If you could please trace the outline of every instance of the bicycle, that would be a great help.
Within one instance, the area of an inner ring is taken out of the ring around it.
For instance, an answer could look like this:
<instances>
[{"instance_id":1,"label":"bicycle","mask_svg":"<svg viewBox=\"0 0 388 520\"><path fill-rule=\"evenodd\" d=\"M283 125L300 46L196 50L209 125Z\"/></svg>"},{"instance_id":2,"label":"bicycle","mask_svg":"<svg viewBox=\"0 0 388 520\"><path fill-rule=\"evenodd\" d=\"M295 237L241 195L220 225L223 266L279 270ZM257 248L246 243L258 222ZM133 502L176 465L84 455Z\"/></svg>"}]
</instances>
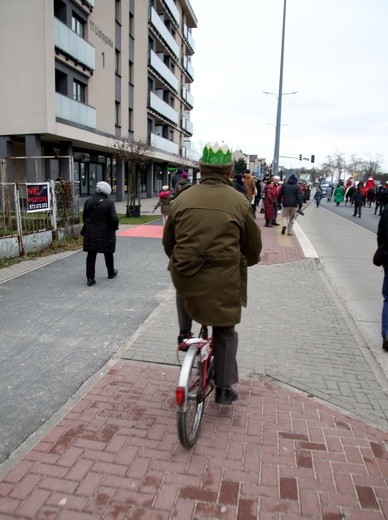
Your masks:
<instances>
[{"instance_id":1,"label":"bicycle","mask_svg":"<svg viewBox=\"0 0 388 520\"><path fill-rule=\"evenodd\" d=\"M177 423L179 439L182 445L188 449L194 446L198 438L202 422L206 399L213 390L215 386L214 348L212 337L208 337L208 327L203 325L198 336L186 339L178 345L177 356L180 365L179 352L187 352L183 362L176 391L177 417Z\"/></svg>"}]
</instances>

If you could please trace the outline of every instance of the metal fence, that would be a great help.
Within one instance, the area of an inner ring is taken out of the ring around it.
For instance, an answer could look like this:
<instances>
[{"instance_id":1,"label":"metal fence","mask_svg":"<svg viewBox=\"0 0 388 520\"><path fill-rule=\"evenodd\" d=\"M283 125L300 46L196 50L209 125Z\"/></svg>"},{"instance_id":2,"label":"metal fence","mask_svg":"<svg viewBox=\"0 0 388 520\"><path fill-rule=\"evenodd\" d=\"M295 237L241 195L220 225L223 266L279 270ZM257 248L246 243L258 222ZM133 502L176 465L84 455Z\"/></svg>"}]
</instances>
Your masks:
<instances>
[{"instance_id":1,"label":"metal fence","mask_svg":"<svg viewBox=\"0 0 388 520\"><path fill-rule=\"evenodd\" d=\"M50 162L52 157L24 158L0 158L0 238L13 237L18 236L20 254L24 254L24 239L26 235L48 231L52 231L55 237L59 228L66 228L79 223L79 182L74 182L73 165L71 158L56 158L54 163ZM42 169L42 165L46 165L46 169ZM56 180L51 179L55 175ZM29 160L30 166L28 171ZM47 167L51 165L51 169Z\"/></svg>"}]
</instances>

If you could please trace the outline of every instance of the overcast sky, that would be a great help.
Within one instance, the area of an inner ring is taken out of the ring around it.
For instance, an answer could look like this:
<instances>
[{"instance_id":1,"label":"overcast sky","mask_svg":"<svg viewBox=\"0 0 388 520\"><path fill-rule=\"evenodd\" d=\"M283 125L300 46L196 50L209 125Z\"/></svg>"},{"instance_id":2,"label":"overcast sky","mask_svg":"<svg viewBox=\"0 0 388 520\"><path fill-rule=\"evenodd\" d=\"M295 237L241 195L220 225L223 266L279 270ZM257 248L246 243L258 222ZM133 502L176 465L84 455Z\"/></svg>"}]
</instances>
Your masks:
<instances>
[{"instance_id":1,"label":"overcast sky","mask_svg":"<svg viewBox=\"0 0 388 520\"><path fill-rule=\"evenodd\" d=\"M283 95L280 155L294 157L315 155L317 167L338 149L349 160L352 153L365 159L380 159L384 170L388 173L388 0L288 0L286 14L285 49L283 77L283 93L298 91L295 95ZM192 31L197 50L192 59L195 75L192 91L195 105L190 117L194 125L193 148L200 152L206 142L223 141L247 154L257 154L272 163L274 147L284 0L189 0L198 20L198 28ZM288 167L298 167L302 164L296 159L281 158L279 164ZM303 161L302 166L310 167L310 163ZM265 95L263 91L271 92L276 95Z\"/></svg>"}]
</instances>

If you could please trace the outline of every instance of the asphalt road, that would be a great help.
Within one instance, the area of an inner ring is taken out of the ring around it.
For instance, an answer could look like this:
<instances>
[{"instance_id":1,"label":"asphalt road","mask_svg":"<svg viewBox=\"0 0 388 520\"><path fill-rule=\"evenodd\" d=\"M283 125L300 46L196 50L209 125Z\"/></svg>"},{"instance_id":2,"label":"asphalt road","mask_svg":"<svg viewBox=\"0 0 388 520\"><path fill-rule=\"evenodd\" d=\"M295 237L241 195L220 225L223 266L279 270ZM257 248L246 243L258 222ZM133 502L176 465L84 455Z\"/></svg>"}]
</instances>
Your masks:
<instances>
[{"instance_id":1,"label":"asphalt road","mask_svg":"<svg viewBox=\"0 0 388 520\"><path fill-rule=\"evenodd\" d=\"M22 442L39 428L95 373L118 351L128 337L134 333L160 302L160 296L170 284L170 278L166 268L166 258L158 240L150 240L139 238L121 237L117 241L116 263L119 273L117 278L108 281L102 255L98 255L95 286L87 288L85 276L85 253L79 252L0 285L1 315L0 412L0 462L4 461Z\"/></svg>"},{"instance_id":2,"label":"asphalt road","mask_svg":"<svg viewBox=\"0 0 388 520\"><path fill-rule=\"evenodd\" d=\"M321 206L347 219L352 221L356 224L361 226L377 234L377 228L379 219L379 215L374 215L375 206L373 203L370 209L368 206L362 208L362 214L361 218L353 216L354 212L354 207L351 207L349 203L345 206L343 202L338 206L332 201L327 203L327 199L323 198L321 202ZM315 206L315 200L311 203Z\"/></svg>"}]
</instances>

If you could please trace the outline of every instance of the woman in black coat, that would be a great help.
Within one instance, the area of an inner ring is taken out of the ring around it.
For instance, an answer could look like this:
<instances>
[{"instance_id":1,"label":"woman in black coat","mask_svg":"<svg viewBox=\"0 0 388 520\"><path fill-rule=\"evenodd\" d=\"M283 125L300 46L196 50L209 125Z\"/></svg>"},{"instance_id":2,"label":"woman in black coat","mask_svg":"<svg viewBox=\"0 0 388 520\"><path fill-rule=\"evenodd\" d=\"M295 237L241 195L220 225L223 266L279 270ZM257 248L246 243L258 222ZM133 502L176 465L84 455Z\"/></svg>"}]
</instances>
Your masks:
<instances>
[{"instance_id":1,"label":"woman in black coat","mask_svg":"<svg viewBox=\"0 0 388 520\"><path fill-rule=\"evenodd\" d=\"M87 252L86 267L87 285L91 286L95 284L95 265L97 253L103 253L108 273L108 278L111 279L116 277L118 273L117 269L114 269L114 256L116 241L116 235L115 233L118 228L119 221L113 201L108 198L111 193L111 186L106 182L102 181L97 183L96 188L96 193L85 202L83 213L83 220L84 224L82 233L84 237L83 246L83 250Z\"/></svg>"}]
</instances>

